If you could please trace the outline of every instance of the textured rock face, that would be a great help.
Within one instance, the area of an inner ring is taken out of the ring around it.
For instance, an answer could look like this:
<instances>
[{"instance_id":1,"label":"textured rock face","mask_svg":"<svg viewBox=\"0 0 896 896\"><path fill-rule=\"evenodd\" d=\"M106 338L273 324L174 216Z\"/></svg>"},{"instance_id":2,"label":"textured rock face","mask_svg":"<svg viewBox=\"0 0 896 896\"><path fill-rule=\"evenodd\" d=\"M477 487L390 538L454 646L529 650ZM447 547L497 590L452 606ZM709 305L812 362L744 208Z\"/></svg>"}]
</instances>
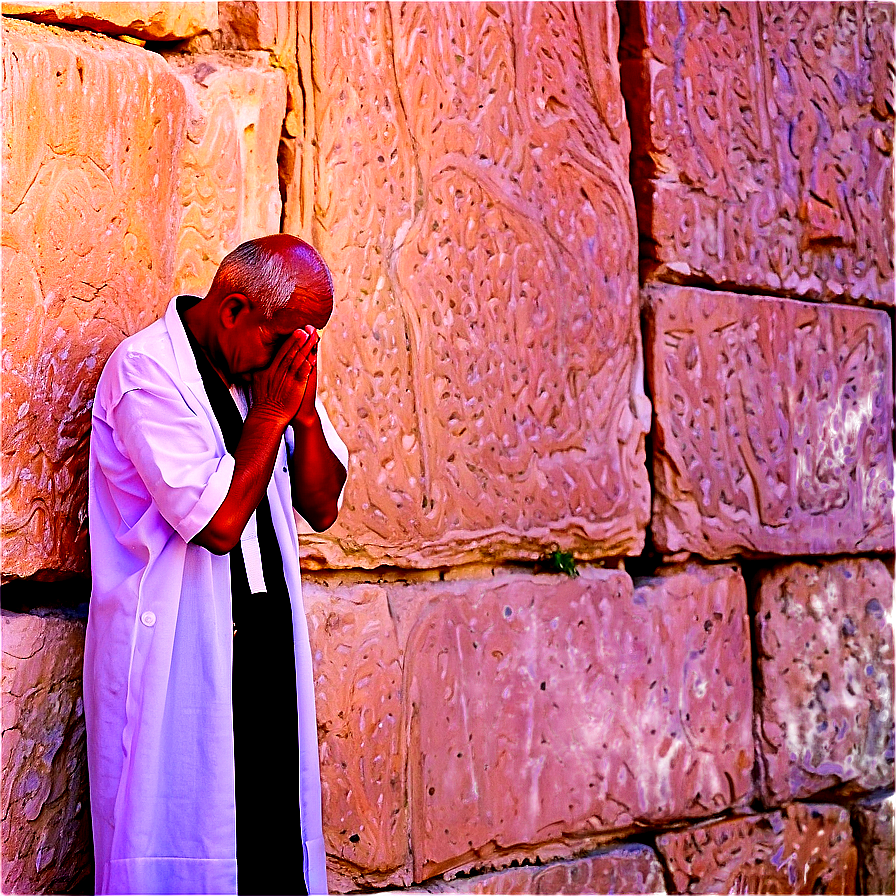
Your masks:
<instances>
[{"instance_id":1,"label":"textured rock face","mask_svg":"<svg viewBox=\"0 0 896 896\"><path fill-rule=\"evenodd\" d=\"M218 27L217 3L204 0L197 2L83 2L72 0L72 2L22 3L2 2L3 15L22 16L36 21L71 24L109 34L128 34L146 40L174 40L187 38L205 31L212 31Z\"/></svg>"},{"instance_id":2,"label":"textured rock face","mask_svg":"<svg viewBox=\"0 0 896 896\"><path fill-rule=\"evenodd\" d=\"M319 732L325 839L331 862L329 886L338 891L354 890L359 883L400 885L408 882L407 866L408 834L405 794L406 762L402 707L402 666L396 631L391 618L384 588L374 585L344 586L333 592L324 586L305 583L303 592L315 666L315 686Z\"/></svg>"},{"instance_id":3,"label":"textured rock face","mask_svg":"<svg viewBox=\"0 0 896 896\"><path fill-rule=\"evenodd\" d=\"M516 574L445 582L328 585L306 582L304 593L315 662L326 834L333 890L345 891L361 885L399 885L465 869L503 867L514 859L567 857L574 845L612 830L708 814L742 803L752 794L752 696L745 588L739 573L725 566L680 569L636 586L622 571L586 570L581 578ZM638 892L635 879L653 880L641 860L626 854L589 864L590 871L571 871L566 886L600 887L615 874L622 892ZM553 884L530 882L531 892L547 892Z\"/></svg>"},{"instance_id":4,"label":"textured rock face","mask_svg":"<svg viewBox=\"0 0 896 896\"><path fill-rule=\"evenodd\" d=\"M228 0L217 3L221 43L224 48L247 50L272 50L279 58L290 54L295 61L296 15L296 3L273 0L261 0L257 2L241 0Z\"/></svg>"},{"instance_id":5,"label":"textured rock face","mask_svg":"<svg viewBox=\"0 0 896 896\"><path fill-rule=\"evenodd\" d=\"M485 4L319 5L312 8L313 71L302 76L315 85L316 173L315 238L336 274L336 309L324 341L322 391L355 460L344 507L331 533L306 537L306 555L330 565L372 567L382 562L422 567L487 557L535 557L553 542L589 557L639 551L647 518L648 485L643 464L643 437L650 415L641 389L636 267L636 224L627 173L629 141L618 81L616 7L606 4L496 7ZM286 220L302 219L294 198Z\"/></svg>"},{"instance_id":6,"label":"textured rock face","mask_svg":"<svg viewBox=\"0 0 896 896\"><path fill-rule=\"evenodd\" d=\"M715 4L647 2L621 5L627 15L624 50L627 88L630 84L641 232L663 278L697 278L725 286L786 292L817 298L893 304L893 104L892 84L894 7L884 3L781 3Z\"/></svg>"},{"instance_id":7,"label":"textured rock face","mask_svg":"<svg viewBox=\"0 0 896 896\"><path fill-rule=\"evenodd\" d=\"M894 784L893 665L893 634L890 620L894 580L880 560L844 560L813 566L799 562L761 575L756 606L756 631L758 635L758 666L761 675L758 746L765 798L773 805L843 784L850 789L870 790Z\"/></svg>"},{"instance_id":8,"label":"textured rock face","mask_svg":"<svg viewBox=\"0 0 896 896\"><path fill-rule=\"evenodd\" d=\"M690 550L712 559L743 552L782 554L848 553L893 549L892 353L890 323L886 312L658 285L649 289L650 347L648 367L655 409L653 533L661 551Z\"/></svg>"},{"instance_id":9,"label":"textured rock face","mask_svg":"<svg viewBox=\"0 0 896 896\"><path fill-rule=\"evenodd\" d=\"M277 153L286 106L285 73L269 66L267 53L245 54L235 57L221 53L182 57L168 56L184 87L189 114L180 169L179 198L183 213L176 249L175 292L205 295L221 259L241 242L279 231L282 206L278 183Z\"/></svg>"},{"instance_id":10,"label":"textured rock face","mask_svg":"<svg viewBox=\"0 0 896 896\"><path fill-rule=\"evenodd\" d=\"M411 707L409 804L416 879L421 880L454 867L475 865L490 854L532 844L715 812L746 798L752 786L751 689L744 583L736 572L723 568L694 570L650 581L634 589L624 572L600 571L588 579L511 577L505 581L463 582L460 592L433 586L431 600L416 609L405 652L406 706ZM406 612L392 607L400 620Z\"/></svg>"},{"instance_id":11,"label":"textured rock face","mask_svg":"<svg viewBox=\"0 0 896 896\"><path fill-rule=\"evenodd\" d=\"M84 622L61 618L14 614L4 610L0 619L2 626L2 791L3 892L8 893L71 893L91 872L91 851L81 679L83 656Z\"/></svg>"},{"instance_id":12,"label":"textured rock face","mask_svg":"<svg viewBox=\"0 0 896 896\"><path fill-rule=\"evenodd\" d=\"M666 892L661 867L655 853L647 846L633 845L607 851L574 861L558 862L544 867L528 866L429 886L416 892L490 894L653 894Z\"/></svg>"},{"instance_id":13,"label":"textured rock face","mask_svg":"<svg viewBox=\"0 0 896 896\"><path fill-rule=\"evenodd\" d=\"M852 815L860 853L859 872L859 892L865 894L896 894L896 863L894 843L894 798L891 796L884 801L862 805L853 810Z\"/></svg>"},{"instance_id":14,"label":"textured rock face","mask_svg":"<svg viewBox=\"0 0 896 896\"><path fill-rule=\"evenodd\" d=\"M312 134L305 136L304 121L308 106L314 106L300 84L298 58L299 49L306 53L310 32L310 4L272 0L247 2L241 0L217 3L220 29L216 34L216 45L221 49L264 50L270 52L285 77L287 89L287 106L278 153L280 185L283 196L292 191L294 181L300 188L305 177L310 194L314 192L310 163L303 172L302 159L312 157ZM282 231L309 238L308 228L296 227L294 221L286 220Z\"/></svg>"},{"instance_id":15,"label":"textured rock face","mask_svg":"<svg viewBox=\"0 0 896 896\"><path fill-rule=\"evenodd\" d=\"M847 810L833 806L794 804L774 813L743 817L662 835L657 838L657 846L666 861L677 893L767 893L790 894L803 893L848 894L856 892L856 854Z\"/></svg>"},{"instance_id":16,"label":"textured rock face","mask_svg":"<svg viewBox=\"0 0 896 896\"><path fill-rule=\"evenodd\" d=\"M175 236L180 214L177 202L178 170L185 113L183 87L157 55L112 39L8 20L4 28L3 147L3 567L4 575L54 574L86 569L86 472L90 403L102 364L121 339L153 321L163 308L172 282Z\"/></svg>"}]
</instances>

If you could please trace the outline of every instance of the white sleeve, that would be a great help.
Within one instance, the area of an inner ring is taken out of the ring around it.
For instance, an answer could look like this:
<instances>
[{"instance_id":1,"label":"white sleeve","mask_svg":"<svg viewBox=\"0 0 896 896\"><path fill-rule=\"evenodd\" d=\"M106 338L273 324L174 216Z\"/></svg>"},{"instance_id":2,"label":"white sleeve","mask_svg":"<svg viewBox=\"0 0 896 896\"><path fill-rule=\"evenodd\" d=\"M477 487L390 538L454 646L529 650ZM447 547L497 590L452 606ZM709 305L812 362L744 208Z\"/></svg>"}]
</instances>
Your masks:
<instances>
[{"instance_id":1,"label":"white sleeve","mask_svg":"<svg viewBox=\"0 0 896 896\"><path fill-rule=\"evenodd\" d=\"M130 459L161 514L185 541L190 541L206 526L227 495L234 474L235 458L218 447L218 440L212 424L205 413L193 411L172 380L153 377L153 381L124 392L114 407L107 411L107 418L120 451Z\"/></svg>"}]
</instances>

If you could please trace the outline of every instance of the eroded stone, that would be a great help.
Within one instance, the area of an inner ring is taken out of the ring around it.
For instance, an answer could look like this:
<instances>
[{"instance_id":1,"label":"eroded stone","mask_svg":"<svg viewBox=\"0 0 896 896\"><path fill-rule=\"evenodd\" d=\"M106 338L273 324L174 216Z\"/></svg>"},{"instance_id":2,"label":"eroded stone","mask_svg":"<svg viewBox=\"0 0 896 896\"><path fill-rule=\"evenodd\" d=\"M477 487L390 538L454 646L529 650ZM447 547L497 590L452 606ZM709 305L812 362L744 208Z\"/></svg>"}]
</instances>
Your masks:
<instances>
[{"instance_id":1,"label":"eroded stone","mask_svg":"<svg viewBox=\"0 0 896 896\"><path fill-rule=\"evenodd\" d=\"M179 221L178 172L186 109L182 85L158 55L113 39L5 19L3 46L3 403L3 573L9 576L58 575L87 569L86 515L87 449L91 400L102 364L121 339L157 319L170 295L174 261L174 238Z\"/></svg>"},{"instance_id":2,"label":"eroded stone","mask_svg":"<svg viewBox=\"0 0 896 896\"><path fill-rule=\"evenodd\" d=\"M277 0L261 0L257 2L245 2L241 0L229 0L218 4L220 30L216 35L218 47L231 49L268 51L284 74L287 87L287 107L279 153L281 183L284 195L288 192L292 181L302 177L302 171L295 166L295 156L302 153L306 99L300 83L298 62L299 24L301 18L305 40L310 29L310 12L307 4ZM287 225L283 230L301 236L308 235Z\"/></svg>"},{"instance_id":3,"label":"eroded stone","mask_svg":"<svg viewBox=\"0 0 896 896\"><path fill-rule=\"evenodd\" d=\"M321 5L312 7L313 71L303 73L303 83L315 84L316 196L314 235L336 278L336 309L324 340L321 389L354 458L344 506L332 531L304 537L306 559L332 566L372 567L384 562L421 567L492 557L539 557L553 543L587 557L639 552L649 498L642 449L650 412L641 385L636 263L637 233L627 173L629 141L619 86L616 7L604 4L492 8L491 4ZM303 219L294 193L287 206L287 221Z\"/></svg>"},{"instance_id":4,"label":"eroded stone","mask_svg":"<svg viewBox=\"0 0 896 896\"><path fill-rule=\"evenodd\" d=\"M314 661L323 800L324 835L330 860L330 887L340 893L364 885L400 885L408 882L408 834L406 805L405 734L401 655L384 588L377 585L342 585L334 589L306 581L303 592Z\"/></svg>"},{"instance_id":5,"label":"eroded stone","mask_svg":"<svg viewBox=\"0 0 896 896\"><path fill-rule=\"evenodd\" d=\"M278 2L274 0L262 0L255 2L240 0L226 0L217 4L218 10L220 35L219 40L222 48L245 50L270 50L279 58L290 53L295 59L296 15L296 2Z\"/></svg>"},{"instance_id":6,"label":"eroded stone","mask_svg":"<svg viewBox=\"0 0 896 896\"><path fill-rule=\"evenodd\" d=\"M85 0L68 0L68 2L2 2L3 16L19 16L41 22L70 24L108 34L127 34L146 40L177 40L191 37L202 32L215 30L218 26L218 3L205 0L194 2L93 2Z\"/></svg>"},{"instance_id":7,"label":"eroded stone","mask_svg":"<svg viewBox=\"0 0 896 896\"><path fill-rule=\"evenodd\" d=\"M859 851L859 894L894 894L896 890L896 845L896 829L894 825L894 799L892 795L885 800L871 801L853 808L852 815Z\"/></svg>"},{"instance_id":8,"label":"eroded stone","mask_svg":"<svg viewBox=\"0 0 896 896\"><path fill-rule=\"evenodd\" d=\"M737 553L814 554L893 550L892 348L889 317L884 311L823 305L657 284L648 290L649 331L648 370L655 407L653 535L662 552L691 551L710 558L725 558Z\"/></svg>"},{"instance_id":9,"label":"eroded stone","mask_svg":"<svg viewBox=\"0 0 896 896\"><path fill-rule=\"evenodd\" d=\"M791 893L850 894L856 892L856 852L847 810L834 806L793 804L778 812L704 824L696 827L659 836L656 844L667 865L677 893Z\"/></svg>"},{"instance_id":10,"label":"eroded stone","mask_svg":"<svg viewBox=\"0 0 896 896\"><path fill-rule=\"evenodd\" d=\"M389 592L401 639L408 627L404 677L410 720L409 806L416 880L423 880L452 868L479 867L521 847L712 813L749 798L753 760L751 680L745 590L740 574L728 567L692 568L643 582L636 589L622 571L590 571L582 578L516 576L419 587L414 603L400 604L405 595Z\"/></svg>"},{"instance_id":11,"label":"eroded stone","mask_svg":"<svg viewBox=\"0 0 896 896\"><path fill-rule=\"evenodd\" d=\"M894 63L894 6L883 3L746 3L742 4L645 2L620 5L625 16L623 59L633 123L634 171L644 249L652 254L660 278L784 292L808 297L894 305L893 166L894 103L890 70Z\"/></svg>"},{"instance_id":12,"label":"eroded stone","mask_svg":"<svg viewBox=\"0 0 896 896\"><path fill-rule=\"evenodd\" d=\"M649 894L666 893L661 866L653 849L643 845L630 845L600 852L581 859L553 863L545 866L527 866L430 885L410 892L490 894Z\"/></svg>"},{"instance_id":13,"label":"eroded stone","mask_svg":"<svg viewBox=\"0 0 896 896\"><path fill-rule=\"evenodd\" d=\"M85 625L83 620L1 611L2 638L2 792L3 892L8 893L50 893L71 892L88 877L92 868L81 677Z\"/></svg>"},{"instance_id":14,"label":"eroded stone","mask_svg":"<svg viewBox=\"0 0 896 896\"><path fill-rule=\"evenodd\" d=\"M858 559L816 564L795 563L761 574L756 601L756 631L758 638L758 667L761 677L758 707L759 738L758 746L765 798L771 805L808 796L834 786L866 791L894 784L894 733L893 710L894 678L893 635L890 618L894 580L882 561Z\"/></svg>"},{"instance_id":15,"label":"eroded stone","mask_svg":"<svg viewBox=\"0 0 896 896\"><path fill-rule=\"evenodd\" d=\"M244 240L279 232L282 204L279 189L277 154L286 107L285 77L283 71L270 65L267 52L235 55L220 53L191 56L167 56L185 89L189 112L179 176L179 198L183 211L177 241L174 292L205 295L222 258Z\"/></svg>"}]
</instances>

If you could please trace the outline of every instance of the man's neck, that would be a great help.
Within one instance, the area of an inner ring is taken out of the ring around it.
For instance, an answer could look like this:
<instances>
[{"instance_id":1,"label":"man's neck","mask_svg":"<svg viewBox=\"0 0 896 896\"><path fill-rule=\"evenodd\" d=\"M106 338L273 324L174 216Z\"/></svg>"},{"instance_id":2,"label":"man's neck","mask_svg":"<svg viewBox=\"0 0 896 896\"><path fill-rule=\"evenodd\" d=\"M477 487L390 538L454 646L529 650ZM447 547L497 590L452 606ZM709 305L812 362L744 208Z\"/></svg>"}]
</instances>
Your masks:
<instances>
[{"instance_id":1,"label":"man's neck","mask_svg":"<svg viewBox=\"0 0 896 896\"><path fill-rule=\"evenodd\" d=\"M220 354L220 349L206 300L201 300L185 311L182 316L184 324L188 329L208 359L213 368L228 387L234 386L234 379L230 376L225 364L219 362Z\"/></svg>"}]
</instances>

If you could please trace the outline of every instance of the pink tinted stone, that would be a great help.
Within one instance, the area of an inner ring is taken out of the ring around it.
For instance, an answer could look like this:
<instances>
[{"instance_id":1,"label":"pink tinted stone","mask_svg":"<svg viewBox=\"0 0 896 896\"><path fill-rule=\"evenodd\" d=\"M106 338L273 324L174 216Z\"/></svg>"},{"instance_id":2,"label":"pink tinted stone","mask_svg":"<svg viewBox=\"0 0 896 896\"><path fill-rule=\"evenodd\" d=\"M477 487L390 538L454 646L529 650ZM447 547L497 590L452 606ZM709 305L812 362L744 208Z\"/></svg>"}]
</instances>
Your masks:
<instances>
[{"instance_id":1,"label":"pink tinted stone","mask_svg":"<svg viewBox=\"0 0 896 896\"><path fill-rule=\"evenodd\" d=\"M408 861L408 846L402 668L395 626L390 617L384 586L370 584L333 586L304 582L303 589L314 663L323 799L324 834L331 867L330 886L339 892L360 886L408 883L410 875L402 872Z\"/></svg>"},{"instance_id":2,"label":"pink tinted stone","mask_svg":"<svg viewBox=\"0 0 896 896\"><path fill-rule=\"evenodd\" d=\"M177 239L174 293L206 294L221 258L243 241L280 231L281 204L277 157L286 104L285 77L283 71L270 65L267 52L235 55L222 53L181 56L175 53L166 57L184 88L189 110L179 177L179 199L183 212Z\"/></svg>"},{"instance_id":3,"label":"pink tinted stone","mask_svg":"<svg viewBox=\"0 0 896 896\"><path fill-rule=\"evenodd\" d=\"M859 892L865 894L894 894L896 890L896 860L895 856L896 830L894 826L894 796L884 800L869 801L854 808L852 814L859 850Z\"/></svg>"},{"instance_id":4,"label":"pink tinted stone","mask_svg":"<svg viewBox=\"0 0 896 896\"><path fill-rule=\"evenodd\" d=\"M327 535L307 533L305 555L313 563L371 568L385 562L421 568L491 558L536 558L553 544L588 557L637 553L643 543L649 488L643 462L649 408L640 383L636 224L628 177L628 139L616 57L618 26L614 5L383 4L319 4L312 7L312 70L302 75L313 91L316 189L312 231L336 279L336 309L324 339L321 389L354 458L341 518ZM286 221L306 220L308 196L287 199Z\"/></svg>"},{"instance_id":5,"label":"pink tinted stone","mask_svg":"<svg viewBox=\"0 0 896 896\"><path fill-rule=\"evenodd\" d=\"M759 755L765 799L772 804L802 798L838 785L852 791L894 786L894 737L893 706L894 684L893 636L891 620L894 579L880 560L854 559L815 564L795 563L760 574L756 602L756 624L759 679L758 686Z\"/></svg>"},{"instance_id":6,"label":"pink tinted stone","mask_svg":"<svg viewBox=\"0 0 896 896\"><path fill-rule=\"evenodd\" d=\"M196 2L169 2L162 0L155 2L90 2L86 0L71 0L60 2L9 2L3 1L3 16L19 16L41 22L70 24L107 34L127 34L146 40L180 40L218 27L217 3L204 0Z\"/></svg>"},{"instance_id":7,"label":"pink tinted stone","mask_svg":"<svg viewBox=\"0 0 896 896\"><path fill-rule=\"evenodd\" d=\"M81 676L85 622L68 618L12 613L4 609L0 618L2 625L2 839L3 847L2 884L4 893L54 893L78 891L92 869Z\"/></svg>"},{"instance_id":8,"label":"pink tinted stone","mask_svg":"<svg viewBox=\"0 0 896 896\"><path fill-rule=\"evenodd\" d=\"M885 312L656 284L648 289L648 372L655 408L653 534L662 552L692 551L709 558L724 558L738 553L801 554L846 553L893 549L893 444L893 399L890 320Z\"/></svg>"},{"instance_id":9,"label":"pink tinted stone","mask_svg":"<svg viewBox=\"0 0 896 896\"><path fill-rule=\"evenodd\" d=\"M893 164L894 105L891 72L894 61L894 7L887 3L668 3L652 2L620 4L625 19L622 57L634 143L634 175L642 239L656 277L794 294L818 299L894 305Z\"/></svg>"},{"instance_id":10,"label":"pink tinted stone","mask_svg":"<svg viewBox=\"0 0 896 896\"><path fill-rule=\"evenodd\" d=\"M752 742L752 698L745 590L740 574L728 567L694 567L644 582L635 589L623 572L593 571L578 579L521 576L430 586L432 598L409 609L393 606L393 615L413 614L405 653L406 700L410 708L410 815L416 880L421 880L454 868L481 866L487 857L556 840L713 813L743 801L751 794Z\"/></svg>"},{"instance_id":11,"label":"pink tinted stone","mask_svg":"<svg viewBox=\"0 0 896 896\"><path fill-rule=\"evenodd\" d=\"M734 818L660 835L657 839L657 846L669 870L676 892L689 894L750 893L796 894L800 893L855 894L857 856L847 811L841 807L793 803L779 812Z\"/></svg>"},{"instance_id":12,"label":"pink tinted stone","mask_svg":"<svg viewBox=\"0 0 896 896\"><path fill-rule=\"evenodd\" d=\"M3 575L54 577L87 569L86 518L87 460L91 400L102 365L121 339L157 319L170 295L174 262L174 238L179 223L178 170L186 110L182 86L159 55L109 38L5 19L3 46L3 343L2 347Z\"/></svg>"},{"instance_id":13,"label":"pink tinted stone","mask_svg":"<svg viewBox=\"0 0 896 896\"><path fill-rule=\"evenodd\" d=\"M643 845L629 845L610 849L580 859L557 862L541 866L530 865L487 874L468 877L429 886L419 892L447 893L490 894L653 894L666 892L662 871L658 858L652 849Z\"/></svg>"}]
</instances>

